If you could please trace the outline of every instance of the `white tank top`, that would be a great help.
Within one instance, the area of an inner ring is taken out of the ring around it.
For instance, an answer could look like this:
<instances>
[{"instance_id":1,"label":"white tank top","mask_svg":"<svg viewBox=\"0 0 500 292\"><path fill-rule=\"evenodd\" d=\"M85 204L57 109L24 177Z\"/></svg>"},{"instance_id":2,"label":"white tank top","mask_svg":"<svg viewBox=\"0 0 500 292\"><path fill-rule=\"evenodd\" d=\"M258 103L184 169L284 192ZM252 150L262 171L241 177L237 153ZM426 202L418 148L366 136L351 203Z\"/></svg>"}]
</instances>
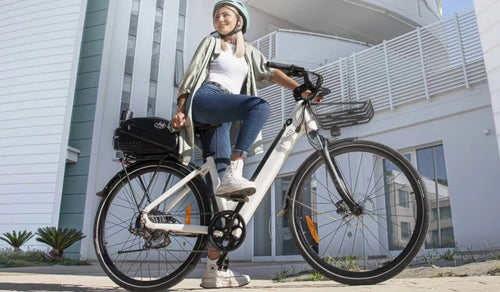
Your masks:
<instances>
[{"instance_id":1,"label":"white tank top","mask_svg":"<svg viewBox=\"0 0 500 292\"><path fill-rule=\"evenodd\" d=\"M207 81L217 82L234 94L240 94L243 83L248 73L248 66L244 57L238 59L234 54L235 46L231 44L227 44L228 48L226 51L222 50L219 56L210 64L209 74Z\"/></svg>"}]
</instances>

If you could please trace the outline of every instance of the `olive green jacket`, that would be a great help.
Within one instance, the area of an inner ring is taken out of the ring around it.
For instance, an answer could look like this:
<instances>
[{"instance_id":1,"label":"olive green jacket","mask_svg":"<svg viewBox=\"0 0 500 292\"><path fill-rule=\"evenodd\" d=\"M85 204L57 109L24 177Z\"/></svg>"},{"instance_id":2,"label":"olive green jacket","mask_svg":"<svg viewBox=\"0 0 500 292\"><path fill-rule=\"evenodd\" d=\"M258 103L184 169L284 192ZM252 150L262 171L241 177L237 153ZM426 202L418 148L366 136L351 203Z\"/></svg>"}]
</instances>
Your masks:
<instances>
[{"instance_id":1,"label":"olive green jacket","mask_svg":"<svg viewBox=\"0 0 500 292\"><path fill-rule=\"evenodd\" d=\"M204 38L198 47L186 71L178 91L178 96L184 94L188 94L188 98L186 102L186 122L185 127L180 130L179 149L183 164L188 164L191 159L193 148L195 144L192 114L192 100L197 90L201 87L208 76L210 63L221 53L221 38L211 35ZM253 96L257 96L257 89L269 85L273 73L273 69L266 67L267 60L259 50L248 42L246 43L245 58L249 67L248 74L242 88L242 94ZM262 137L261 132L249 151L249 156L263 152ZM241 123L233 122L231 129L231 142L234 144Z\"/></svg>"}]
</instances>

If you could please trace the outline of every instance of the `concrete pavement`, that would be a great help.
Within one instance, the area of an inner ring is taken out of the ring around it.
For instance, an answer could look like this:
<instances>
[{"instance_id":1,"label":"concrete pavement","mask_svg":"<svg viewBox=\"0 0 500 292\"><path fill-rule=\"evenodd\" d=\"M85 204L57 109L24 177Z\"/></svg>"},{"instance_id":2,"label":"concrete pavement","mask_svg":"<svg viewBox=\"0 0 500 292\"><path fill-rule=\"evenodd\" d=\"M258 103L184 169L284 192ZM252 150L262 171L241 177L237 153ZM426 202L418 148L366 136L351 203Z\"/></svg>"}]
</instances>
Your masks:
<instances>
[{"instance_id":1,"label":"concrete pavement","mask_svg":"<svg viewBox=\"0 0 500 292\"><path fill-rule=\"evenodd\" d=\"M443 277L439 278L402 278L393 279L377 285L367 286L347 286L331 281L300 281L276 283L270 280L285 270L289 272L299 272L309 267L303 263L232 263L231 266L234 270L251 275L252 281L249 285L238 289L243 291L302 291L306 289L312 291L354 291L359 292L368 291L372 292L431 291L500 291L500 276ZM0 291L124 291L111 281L102 271L98 263L88 266L59 266L0 269ZM207 291L199 287L200 277L203 271L204 265L200 264L189 277L173 288L174 291ZM221 289L217 291L233 291L237 289Z\"/></svg>"}]
</instances>

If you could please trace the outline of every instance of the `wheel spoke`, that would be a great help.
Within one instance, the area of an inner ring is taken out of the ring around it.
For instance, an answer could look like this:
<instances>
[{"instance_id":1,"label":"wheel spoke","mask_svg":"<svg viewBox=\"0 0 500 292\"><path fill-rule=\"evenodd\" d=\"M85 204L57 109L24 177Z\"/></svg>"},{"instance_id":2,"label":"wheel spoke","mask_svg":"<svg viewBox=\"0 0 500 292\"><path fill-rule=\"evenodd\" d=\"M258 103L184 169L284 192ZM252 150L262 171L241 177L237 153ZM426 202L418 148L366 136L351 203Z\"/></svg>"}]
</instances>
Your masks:
<instances>
[{"instance_id":1,"label":"wheel spoke","mask_svg":"<svg viewBox=\"0 0 500 292\"><path fill-rule=\"evenodd\" d=\"M424 241L423 233L416 234L417 230L426 229L428 223L426 198L423 190L418 188L420 178L408 161L395 151L385 146L376 143L363 141L353 141L334 145L330 148L330 154L336 163L352 198L362 208L360 213L352 214L345 204L337 205L342 201L335 187L329 188L334 182L329 175L319 154L315 154L305 161L297 174L290 191L292 195L291 202L293 211L288 213L294 238L302 243L297 246L303 248L302 253L309 263L327 277L346 284L375 283L388 279L402 270L416 253ZM315 226L314 233L318 235L314 241L305 219L307 215ZM416 223L422 224L417 228Z\"/></svg>"},{"instance_id":2,"label":"wheel spoke","mask_svg":"<svg viewBox=\"0 0 500 292\"><path fill-rule=\"evenodd\" d=\"M174 285L183 277L178 274L185 275L196 265L203 253L201 249L207 237L201 235L181 234L172 234L165 231L147 229L140 218L141 214L140 210L156 199L188 173L183 167L175 162L166 162L160 166L153 162L135 167L130 167L127 177L123 177L111 187L112 191L102 202L96 222L96 245L99 262L105 266L109 276L123 287L131 290L142 289L165 289ZM157 220L162 223L183 224L186 219L187 208L189 204L191 224L207 225L211 214L207 204L206 194L202 194L199 190L205 189L203 180L196 178L186 185L188 192L178 203L172 198L167 199L149 213L151 220ZM168 212L164 210L174 202Z\"/></svg>"}]
</instances>

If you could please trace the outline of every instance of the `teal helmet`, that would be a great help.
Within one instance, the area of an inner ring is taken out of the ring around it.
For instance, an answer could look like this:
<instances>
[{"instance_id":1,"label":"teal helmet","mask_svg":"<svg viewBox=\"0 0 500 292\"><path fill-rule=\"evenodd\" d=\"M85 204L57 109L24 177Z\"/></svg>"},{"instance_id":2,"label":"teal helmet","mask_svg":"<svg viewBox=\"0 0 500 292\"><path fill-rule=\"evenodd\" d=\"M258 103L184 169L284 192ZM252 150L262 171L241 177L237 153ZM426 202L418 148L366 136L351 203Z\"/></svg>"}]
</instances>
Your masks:
<instances>
[{"instance_id":1,"label":"teal helmet","mask_svg":"<svg viewBox=\"0 0 500 292\"><path fill-rule=\"evenodd\" d=\"M238 0L222 0L217 2L214 6L213 11L213 17L214 17L217 10L222 6L228 5L233 7L236 8L243 19L243 25L241 30L244 34L248 30L250 26L250 22L249 15L246 5L244 1Z\"/></svg>"}]
</instances>

